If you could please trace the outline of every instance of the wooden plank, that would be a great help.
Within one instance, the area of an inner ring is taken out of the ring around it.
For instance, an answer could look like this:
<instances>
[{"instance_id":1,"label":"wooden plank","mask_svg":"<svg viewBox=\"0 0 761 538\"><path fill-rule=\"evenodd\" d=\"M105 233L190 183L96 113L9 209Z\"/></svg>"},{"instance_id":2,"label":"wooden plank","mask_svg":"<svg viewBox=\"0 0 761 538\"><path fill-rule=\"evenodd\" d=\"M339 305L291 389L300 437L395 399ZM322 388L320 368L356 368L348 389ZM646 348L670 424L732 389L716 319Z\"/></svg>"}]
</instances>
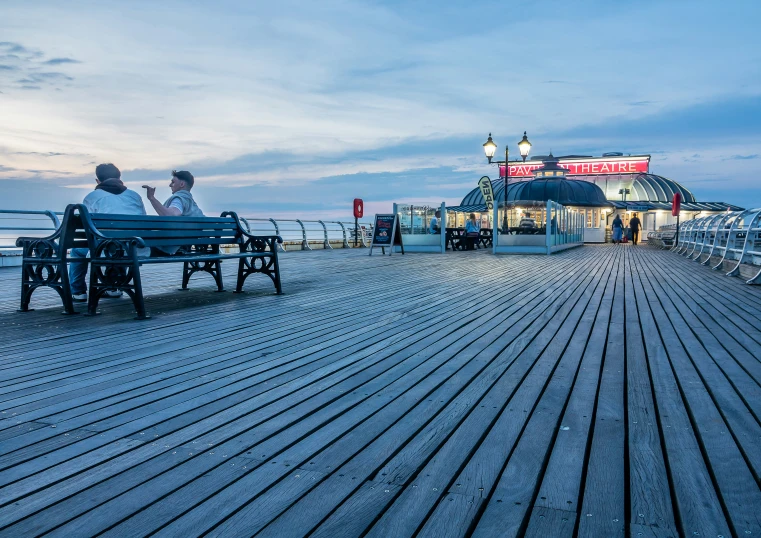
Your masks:
<instances>
[{"instance_id":1,"label":"wooden plank","mask_svg":"<svg viewBox=\"0 0 761 538\"><path fill-rule=\"evenodd\" d=\"M622 270L617 277L612 310L594 416L592 422L592 436L582 496L582 502L578 526L578 536L623 536L626 523L625 411L624 399L625 391L625 346L624 335L625 329L624 306L624 275Z\"/></svg>"},{"instance_id":2,"label":"wooden plank","mask_svg":"<svg viewBox=\"0 0 761 538\"><path fill-rule=\"evenodd\" d=\"M668 478L655 406L653 399L642 330L632 276L637 269L628 255L625 275L625 293L626 345L627 423L629 482L629 520L630 528L637 526L656 529L663 535L677 535L677 525L671 499L670 483Z\"/></svg>"},{"instance_id":3,"label":"wooden plank","mask_svg":"<svg viewBox=\"0 0 761 538\"><path fill-rule=\"evenodd\" d=\"M665 452L667 467L673 490L673 503L679 512L682 534L689 535L696 533L702 536L722 535L728 537L730 530L710 474L706 466L666 352L667 343L663 340L652 309L658 301L650 302L645 294L646 281L636 270L633 275L633 282L650 374Z\"/></svg>"}]
</instances>

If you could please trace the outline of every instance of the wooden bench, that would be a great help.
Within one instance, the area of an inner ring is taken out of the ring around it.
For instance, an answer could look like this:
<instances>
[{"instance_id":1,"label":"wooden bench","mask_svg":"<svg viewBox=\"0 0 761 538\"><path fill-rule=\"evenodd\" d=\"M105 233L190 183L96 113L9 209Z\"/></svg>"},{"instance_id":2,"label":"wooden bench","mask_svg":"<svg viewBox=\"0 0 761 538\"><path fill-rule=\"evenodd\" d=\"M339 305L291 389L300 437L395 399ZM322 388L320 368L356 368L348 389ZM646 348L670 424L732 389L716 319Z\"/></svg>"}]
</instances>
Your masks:
<instances>
[{"instance_id":1,"label":"wooden bench","mask_svg":"<svg viewBox=\"0 0 761 538\"><path fill-rule=\"evenodd\" d=\"M244 231L235 212L225 212L219 217L167 217L89 213L83 205L68 205L61 226L53 235L45 238L18 238L16 245L23 248L21 300L21 311L28 311L31 296L38 287L49 287L55 289L61 297L66 313L75 315L67 270L68 248L88 248L91 256L80 260L90 263L90 277L87 313L95 316L100 297L108 290L122 290L131 297L139 319L149 318L145 309L140 271L140 266L146 264L183 262L182 290L187 289L189 279L196 272L207 272L214 278L219 291L224 291L220 260L239 259L236 292L240 292L247 277L254 273L263 273L271 278L278 294L282 293L276 245L283 240L278 236L254 236ZM138 249L154 246L151 257L138 257ZM220 245L238 245L238 252L221 253ZM158 248L171 249L179 246L179 251L172 255L156 250Z\"/></svg>"}]
</instances>

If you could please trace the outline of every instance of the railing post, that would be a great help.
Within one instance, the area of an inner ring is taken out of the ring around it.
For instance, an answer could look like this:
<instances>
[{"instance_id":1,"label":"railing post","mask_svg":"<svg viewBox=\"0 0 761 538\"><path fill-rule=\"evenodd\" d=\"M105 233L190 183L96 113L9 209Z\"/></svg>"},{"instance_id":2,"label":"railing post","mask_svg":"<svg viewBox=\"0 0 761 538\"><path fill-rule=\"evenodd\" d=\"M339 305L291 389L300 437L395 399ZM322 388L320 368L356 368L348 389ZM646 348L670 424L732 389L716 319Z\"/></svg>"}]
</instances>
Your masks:
<instances>
[{"instance_id":1,"label":"railing post","mask_svg":"<svg viewBox=\"0 0 761 538\"><path fill-rule=\"evenodd\" d=\"M275 234L279 236L280 234L279 227L275 219L271 218L269 218L269 220L273 225L275 229ZM278 248L284 252L286 252L286 250L285 245L280 243L276 243Z\"/></svg>"},{"instance_id":2,"label":"railing post","mask_svg":"<svg viewBox=\"0 0 761 538\"><path fill-rule=\"evenodd\" d=\"M746 234L745 240L743 244L743 248L736 266L732 270L727 273L727 276L736 276L739 272L740 266L743 262L751 240L752 230L755 223L761 213L760 211L754 214L751 218L748 224Z\"/></svg>"},{"instance_id":3,"label":"railing post","mask_svg":"<svg viewBox=\"0 0 761 538\"><path fill-rule=\"evenodd\" d=\"M327 228L325 224L322 220L318 220L318 222L322 225L324 233L324 249L332 249L332 247L329 242Z\"/></svg>"},{"instance_id":4,"label":"railing post","mask_svg":"<svg viewBox=\"0 0 761 538\"><path fill-rule=\"evenodd\" d=\"M307 238L305 227L302 221L296 218L296 222L301 226L302 230L302 241L301 250L313 250L309 247L308 243Z\"/></svg>"},{"instance_id":5,"label":"railing post","mask_svg":"<svg viewBox=\"0 0 761 538\"><path fill-rule=\"evenodd\" d=\"M48 210L44 210L45 214L52 220L54 225L56 229L60 226L60 220L59 220L57 215L53 212Z\"/></svg>"},{"instance_id":6,"label":"railing post","mask_svg":"<svg viewBox=\"0 0 761 538\"><path fill-rule=\"evenodd\" d=\"M738 222L741 220L748 211L747 210L740 212L736 213L736 216L731 225L727 236L727 240L726 244L722 258L718 263L718 264L712 267L713 270L720 270L724 262L727 258L727 253L729 252L731 243L733 240L733 232L736 230Z\"/></svg>"},{"instance_id":7,"label":"railing post","mask_svg":"<svg viewBox=\"0 0 761 538\"><path fill-rule=\"evenodd\" d=\"M339 221L336 222L341 226L343 235L343 243L342 248L350 248L350 246L348 242L347 234L345 226Z\"/></svg>"},{"instance_id":8,"label":"railing post","mask_svg":"<svg viewBox=\"0 0 761 538\"><path fill-rule=\"evenodd\" d=\"M360 224L358 231L360 233L360 237L361 243L362 248L367 248L368 246L365 235L364 231L361 225Z\"/></svg>"}]
</instances>

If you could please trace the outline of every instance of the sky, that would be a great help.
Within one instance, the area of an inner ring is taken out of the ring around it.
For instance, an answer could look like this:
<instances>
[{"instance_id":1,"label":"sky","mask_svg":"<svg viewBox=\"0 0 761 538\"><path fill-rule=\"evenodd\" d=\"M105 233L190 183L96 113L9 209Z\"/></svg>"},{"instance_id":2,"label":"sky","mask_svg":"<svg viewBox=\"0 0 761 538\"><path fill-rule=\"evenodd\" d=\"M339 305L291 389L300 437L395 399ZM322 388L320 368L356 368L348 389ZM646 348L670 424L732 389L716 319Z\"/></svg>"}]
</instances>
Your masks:
<instances>
[{"instance_id":1,"label":"sky","mask_svg":"<svg viewBox=\"0 0 761 538\"><path fill-rule=\"evenodd\" d=\"M157 198L167 197L171 169L191 170L197 181L192 193L208 215L230 209L251 217L350 219L353 197L364 198L367 213L390 211L392 203L458 204L483 175L498 178L497 167L487 165L482 146L488 134L517 156L517 143L526 130L535 155L600 154L611 151L652 155L651 172L674 179L692 191L699 201L716 201L761 208L761 2L689 0L538 0L523 2L307 1L89 1L1 0L0 5L0 209L61 209L80 200L94 187L94 167L101 162L115 162L128 186L143 193L142 184L157 186Z\"/></svg>"}]
</instances>

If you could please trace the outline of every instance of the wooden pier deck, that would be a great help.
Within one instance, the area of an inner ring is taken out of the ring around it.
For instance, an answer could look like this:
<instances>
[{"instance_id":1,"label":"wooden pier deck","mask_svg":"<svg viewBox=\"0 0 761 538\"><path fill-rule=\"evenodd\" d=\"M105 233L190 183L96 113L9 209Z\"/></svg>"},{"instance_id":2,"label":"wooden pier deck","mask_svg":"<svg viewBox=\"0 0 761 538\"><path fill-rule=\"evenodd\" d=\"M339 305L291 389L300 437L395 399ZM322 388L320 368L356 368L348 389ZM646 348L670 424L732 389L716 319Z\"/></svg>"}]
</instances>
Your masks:
<instances>
[{"instance_id":1,"label":"wooden pier deck","mask_svg":"<svg viewBox=\"0 0 761 538\"><path fill-rule=\"evenodd\" d=\"M494 256L482 251L432 255L367 256L366 250L282 254L284 296L275 296L269 279L250 277L245 294L214 293L210 276L196 276L189 292L179 293L180 267L147 267L145 281L150 321L133 321L128 299L102 300L100 317L63 316L55 294L47 289L32 298L33 313L18 314L19 268L0 269L0 536L190 536L449 537L761 536L761 291L675 255L644 246L588 246L552 256Z\"/></svg>"}]
</instances>

